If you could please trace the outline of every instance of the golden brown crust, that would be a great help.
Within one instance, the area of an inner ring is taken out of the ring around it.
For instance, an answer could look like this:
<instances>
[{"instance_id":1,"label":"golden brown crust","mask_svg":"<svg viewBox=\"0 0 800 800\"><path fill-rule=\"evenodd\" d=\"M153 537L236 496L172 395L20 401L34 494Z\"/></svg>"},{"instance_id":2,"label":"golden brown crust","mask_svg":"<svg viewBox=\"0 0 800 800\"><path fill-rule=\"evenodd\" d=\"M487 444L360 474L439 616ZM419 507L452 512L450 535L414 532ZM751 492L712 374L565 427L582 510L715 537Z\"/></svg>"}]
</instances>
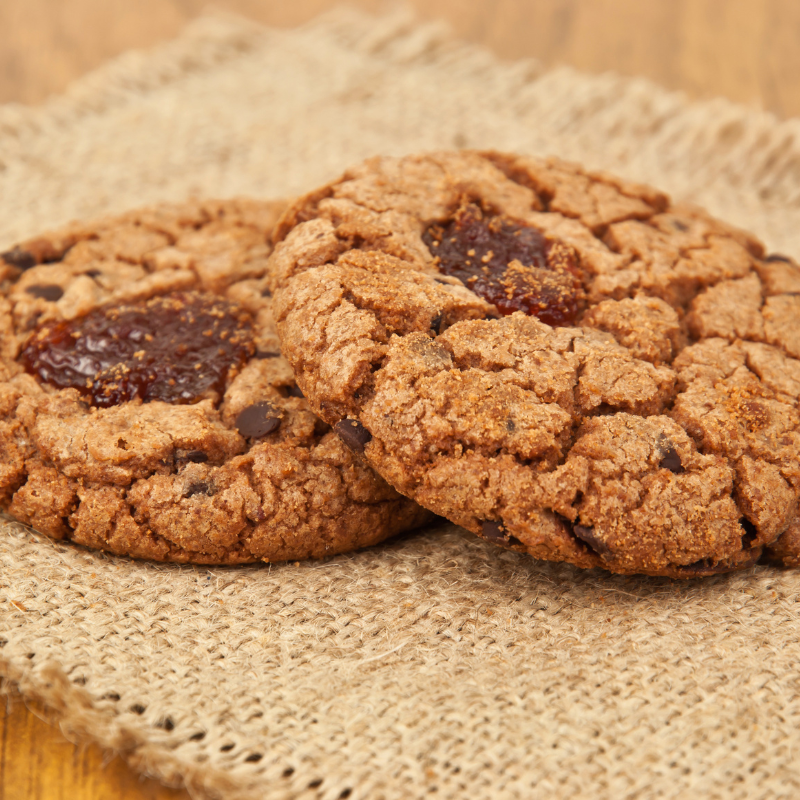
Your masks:
<instances>
[{"instance_id":1,"label":"golden brown crust","mask_svg":"<svg viewBox=\"0 0 800 800\"><path fill-rule=\"evenodd\" d=\"M19 245L2 260L4 275L0 295L0 507L49 536L140 558L201 563L238 563L319 557L369 545L427 520L432 516L394 491L315 417L298 391L290 367L280 355L266 279L271 230L285 204L232 200L158 206L65 229ZM107 408L95 408L75 388L57 390L26 373L18 357L33 329L45 323L76 319L98 308L149 299L175 290L208 292L240 305L253 319L255 356L229 378L223 396L185 405L134 400ZM236 426L240 413L257 403L269 403L277 428L265 435L250 439Z\"/></svg>"},{"instance_id":2,"label":"golden brown crust","mask_svg":"<svg viewBox=\"0 0 800 800\"><path fill-rule=\"evenodd\" d=\"M693 207L673 205L663 193L555 160L492 153L459 152L371 160L294 205L277 230L273 267L278 328L285 353L311 406L330 424L354 420L368 461L397 489L438 513L499 544L541 557L620 572L687 577L746 567L788 529L800 496L800 346L796 341L798 267L790 262L766 259L760 242ZM425 245L425 231L453 220L466 199L481 208L562 241L578 254L583 300L575 326L554 328L521 313L499 318L497 308L439 269L440 259Z\"/></svg>"}]
</instances>

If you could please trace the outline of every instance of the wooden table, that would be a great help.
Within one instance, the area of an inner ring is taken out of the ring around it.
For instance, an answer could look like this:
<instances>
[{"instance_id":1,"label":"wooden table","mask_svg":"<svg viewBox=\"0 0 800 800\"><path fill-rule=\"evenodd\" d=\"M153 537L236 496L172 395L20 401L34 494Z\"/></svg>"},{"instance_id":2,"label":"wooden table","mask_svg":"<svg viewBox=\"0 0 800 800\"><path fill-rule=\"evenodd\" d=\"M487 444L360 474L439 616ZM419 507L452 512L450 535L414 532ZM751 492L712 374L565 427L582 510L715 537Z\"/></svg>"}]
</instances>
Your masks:
<instances>
[{"instance_id":1,"label":"wooden table","mask_svg":"<svg viewBox=\"0 0 800 800\"><path fill-rule=\"evenodd\" d=\"M503 58L536 57L547 65L568 64L593 73L611 69L625 74L647 76L668 87L685 91L694 98L721 95L785 116L800 115L800 4L796 0L409 0L423 19L447 19L458 36L490 47ZM1 0L0 5L0 102L37 103L118 52L134 47L146 47L173 36L206 6L208 0ZM118 758L109 760L99 748L72 745L55 729L19 702L12 703L5 718L0 711L0 800L188 800L188 794L139 777ZM271 25L293 26L335 5L335 0L216 0L215 7L239 13ZM384 6L383 0L351 0L351 4L375 12Z\"/></svg>"},{"instance_id":2,"label":"wooden table","mask_svg":"<svg viewBox=\"0 0 800 800\"><path fill-rule=\"evenodd\" d=\"M447 19L458 36L490 46L504 58L535 57L547 64L565 63L592 72L612 69L626 74L648 76L670 88L681 89L696 97L723 95L741 102L757 105L783 116L800 115L800 4L795 0L408 0L424 19ZM147 46L173 36L208 4L208 0L4 0L0 5L0 102L15 100L35 104L73 79L127 48ZM294 26L337 4L333 0L218 0L213 5L274 25ZM388 0L349 0L350 4L372 11L380 10Z\"/></svg>"}]
</instances>

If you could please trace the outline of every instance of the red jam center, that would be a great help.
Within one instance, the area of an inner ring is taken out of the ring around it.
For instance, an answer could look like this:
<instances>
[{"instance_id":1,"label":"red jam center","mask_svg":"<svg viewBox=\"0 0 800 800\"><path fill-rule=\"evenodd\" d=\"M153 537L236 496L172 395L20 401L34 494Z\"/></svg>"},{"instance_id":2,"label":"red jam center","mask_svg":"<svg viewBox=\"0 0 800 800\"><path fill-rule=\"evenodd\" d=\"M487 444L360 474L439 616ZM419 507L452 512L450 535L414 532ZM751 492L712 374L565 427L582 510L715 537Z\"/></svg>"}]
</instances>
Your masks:
<instances>
[{"instance_id":1,"label":"red jam center","mask_svg":"<svg viewBox=\"0 0 800 800\"><path fill-rule=\"evenodd\" d=\"M583 297L577 255L571 247L547 236L535 228L504 216L486 216L478 205L471 203L462 206L448 223L430 225L423 235L423 239L433 255L441 273L456 277L477 294L496 306L504 316L520 310L550 325L559 326L573 324L578 314L580 301Z\"/></svg>"},{"instance_id":2,"label":"red jam center","mask_svg":"<svg viewBox=\"0 0 800 800\"><path fill-rule=\"evenodd\" d=\"M109 407L136 398L145 402L155 400L184 404L223 394L229 374L242 366L254 350L250 317L237 306L209 295L187 291L124 306L101 308L74 320L42 325L34 334L22 352L21 359L27 370L45 382L60 388L75 388L87 395L94 406Z\"/></svg>"}]
</instances>

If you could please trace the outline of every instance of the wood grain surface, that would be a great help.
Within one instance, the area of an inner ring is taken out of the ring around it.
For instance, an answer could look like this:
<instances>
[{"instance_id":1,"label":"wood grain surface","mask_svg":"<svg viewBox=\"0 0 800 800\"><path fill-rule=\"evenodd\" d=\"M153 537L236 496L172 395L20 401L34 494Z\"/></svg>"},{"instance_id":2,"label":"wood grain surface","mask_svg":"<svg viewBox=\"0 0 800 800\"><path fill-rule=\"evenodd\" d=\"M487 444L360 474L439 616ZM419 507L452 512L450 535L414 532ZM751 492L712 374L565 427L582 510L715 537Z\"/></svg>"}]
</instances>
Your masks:
<instances>
[{"instance_id":1,"label":"wood grain surface","mask_svg":"<svg viewBox=\"0 0 800 800\"><path fill-rule=\"evenodd\" d=\"M593 72L612 69L625 74L647 76L671 88L686 90L693 97L724 95L734 100L766 108L782 116L800 115L800 3L796 0L408 0L423 19L447 19L457 36L487 45L505 58L536 57L546 64L568 64ZM183 24L207 7L207 0L1 0L0 5L0 102L15 100L32 104L63 88L71 80L123 50L147 46L175 35ZM248 16L271 25L294 26L335 5L333 0L217 0L214 7ZM387 6L387 0L350 0L352 5L376 12Z\"/></svg>"},{"instance_id":2,"label":"wood grain surface","mask_svg":"<svg viewBox=\"0 0 800 800\"><path fill-rule=\"evenodd\" d=\"M166 788L156 781L137 775L118 757L111 757L95 745L76 745L67 740L56 727L48 724L46 710L34 704L26 706L18 697L7 701L0 700L0 800L189 800L189 794L183 790Z\"/></svg>"},{"instance_id":3,"label":"wood grain surface","mask_svg":"<svg viewBox=\"0 0 800 800\"><path fill-rule=\"evenodd\" d=\"M771 111L782 117L800 115L800 2L796 0L409 0L423 19L445 19L459 37L486 45L503 58L535 57L547 65L566 64L591 72L614 70L627 75L642 75L698 98L719 95ZM176 35L182 26L205 8L208 0L0 0L0 102L38 103L84 73L126 49L147 47ZM58 731L18 701L0 712L0 800L188 800L189 794L142 779L117 758L110 760L97 746L75 746ZM336 4L333 0L217 0L214 7L278 26L296 26ZM386 6L385 0L351 0L351 5L377 12Z\"/></svg>"}]
</instances>

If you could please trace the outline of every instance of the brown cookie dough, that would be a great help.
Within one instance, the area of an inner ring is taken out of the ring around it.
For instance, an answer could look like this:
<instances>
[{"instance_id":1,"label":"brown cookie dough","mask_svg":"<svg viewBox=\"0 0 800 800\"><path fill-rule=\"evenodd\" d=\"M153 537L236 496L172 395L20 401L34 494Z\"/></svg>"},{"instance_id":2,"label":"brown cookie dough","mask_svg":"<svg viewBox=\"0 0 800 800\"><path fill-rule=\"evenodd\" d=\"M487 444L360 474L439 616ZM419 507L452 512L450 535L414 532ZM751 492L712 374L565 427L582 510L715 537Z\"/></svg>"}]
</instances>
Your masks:
<instances>
[{"instance_id":1,"label":"brown cookie dough","mask_svg":"<svg viewBox=\"0 0 800 800\"><path fill-rule=\"evenodd\" d=\"M280 350L274 328L271 293L266 280L271 231L285 204L233 200L160 206L65 229L19 245L0 257L0 508L52 537L146 559L225 564L320 557L370 545L433 516L397 493L310 411Z\"/></svg>"},{"instance_id":2,"label":"brown cookie dough","mask_svg":"<svg viewBox=\"0 0 800 800\"><path fill-rule=\"evenodd\" d=\"M765 555L784 564L798 564L798 498L800 494L800 305L800 268L782 255L766 257L758 240L690 206L674 205L658 191L559 161L490 153L459 152L371 160L290 206L276 230L272 266L279 336L297 380L315 411L404 495L493 542L533 556L619 572L685 577L739 569Z\"/></svg>"}]
</instances>

